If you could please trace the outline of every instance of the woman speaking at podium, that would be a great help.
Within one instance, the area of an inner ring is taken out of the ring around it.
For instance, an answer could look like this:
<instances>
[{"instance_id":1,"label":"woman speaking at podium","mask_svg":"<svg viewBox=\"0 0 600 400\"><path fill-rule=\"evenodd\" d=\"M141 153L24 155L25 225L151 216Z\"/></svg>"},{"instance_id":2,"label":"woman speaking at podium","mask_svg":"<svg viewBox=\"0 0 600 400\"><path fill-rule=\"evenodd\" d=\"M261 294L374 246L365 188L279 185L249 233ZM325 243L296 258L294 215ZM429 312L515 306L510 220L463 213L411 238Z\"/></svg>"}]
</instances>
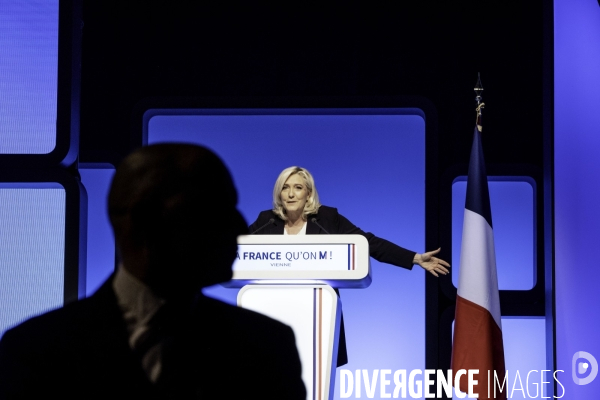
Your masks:
<instances>
[{"instance_id":1,"label":"woman speaking at podium","mask_svg":"<svg viewBox=\"0 0 600 400\"><path fill-rule=\"evenodd\" d=\"M250 234L275 234L294 235L317 234L358 234L363 236L368 240L370 256L378 261L410 269L415 263L437 277L448 273L449 263L434 256L441 250L439 249L421 254L401 247L391 242L364 231L354 225L346 218L337 212L336 208L321 205L313 178L309 171L300 167L294 166L285 169L281 172L275 183L273 194L273 209L261 212L256 220L249 228ZM347 363L347 356L343 321L342 317L337 363L338 367Z\"/></svg>"}]
</instances>

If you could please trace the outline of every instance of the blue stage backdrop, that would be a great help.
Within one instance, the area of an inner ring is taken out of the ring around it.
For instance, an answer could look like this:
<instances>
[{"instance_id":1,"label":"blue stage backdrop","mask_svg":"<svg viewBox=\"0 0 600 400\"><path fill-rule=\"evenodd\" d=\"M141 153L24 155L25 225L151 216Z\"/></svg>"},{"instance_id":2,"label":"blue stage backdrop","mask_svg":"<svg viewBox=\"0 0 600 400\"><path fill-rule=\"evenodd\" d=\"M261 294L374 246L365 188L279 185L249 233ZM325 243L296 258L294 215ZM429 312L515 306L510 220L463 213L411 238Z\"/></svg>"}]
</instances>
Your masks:
<instances>
[{"instance_id":1,"label":"blue stage backdrop","mask_svg":"<svg viewBox=\"0 0 600 400\"><path fill-rule=\"evenodd\" d=\"M56 142L58 34L58 0L1 0L0 6L0 154L47 154L55 148Z\"/></svg>"},{"instance_id":2,"label":"blue stage backdrop","mask_svg":"<svg viewBox=\"0 0 600 400\"><path fill-rule=\"evenodd\" d=\"M148 122L148 143L169 141L190 142L204 145L214 150L223 158L233 174L240 198L239 208L249 223L253 222L260 211L271 208L273 184L283 168L295 165L307 168L315 178L321 203L338 208L340 213L362 229L419 252L424 251L424 212L425 122L419 115L365 115L357 111L340 111L338 115L294 115L293 110L286 115L156 115ZM411 271L372 261L373 282L370 288L341 290L347 336L349 359L348 369L424 369L425 348L424 271L418 267ZM235 304L237 290L216 287L206 291L211 295Z\"/></svg>"},{"instance_id":3,"label":"blue stage backdrop","mask_svg":"<svg viewBox=\"0 0 600 400\"><path fill-rule=\"evenodd\" d=\"M65 209L66 193L63 187L58 184L46 183L32 183L16 184L0 183L0 336L7 329L34 315L62 306L64 298L64 283Z\"/></svg>"},{"instance_id":4,"label":"blue stage backdrop","mask_svg":"<svg viewBox=\"0 0 600 400\"><path fill-rule=\"evenodd\" d=\"M596 261L596 251L600 237L600 164L598 160L600 149L600 10L597 0L555 0L555 171L555 238L557 359L558 368L566 371L565 398L578 400L598 398L600 390L600 376L587 385L577 385L572 378L582 378L592 373L593 365L590 360L582 359L576 365L588 363L588 368L580 375L573 369L575 352L586 351L600 361L600 310L599 293L600 270Z\"/></svg>"},{"instance_id":5,"label":"blue stage backdrop","mask_svg":"<svg viewBox=\"0 0 600 400\"><path fill-rule=\"evenodd\" d=\"M86 289L85 293L80 293L80 298L93 294L115 269L115 243L107 212L107 200L110 184L115 171L113 166L109 164L97 165L85 165L80 165L81 181L87 192L88 198L87 245L87 258Z\"/></svg>"},{"instance_id":6,"label":"blue stage backdrop","mask_svg":"<svg viewBox=\"0 0 600 400\"><path fill-rule=\"evenodd\" d=\"M535 265L534 258L535 252L534 241L535 237L534 224L535 207L534 189L529 182L519 181L489 181L489 187L494 233L499 290L531 290L535 284ZM453 284L458 288L459 264L460 257L467 182L461 180L455 182L452 187L452 262L453 267L452 274Z\"/></svg>"}]
</instances>

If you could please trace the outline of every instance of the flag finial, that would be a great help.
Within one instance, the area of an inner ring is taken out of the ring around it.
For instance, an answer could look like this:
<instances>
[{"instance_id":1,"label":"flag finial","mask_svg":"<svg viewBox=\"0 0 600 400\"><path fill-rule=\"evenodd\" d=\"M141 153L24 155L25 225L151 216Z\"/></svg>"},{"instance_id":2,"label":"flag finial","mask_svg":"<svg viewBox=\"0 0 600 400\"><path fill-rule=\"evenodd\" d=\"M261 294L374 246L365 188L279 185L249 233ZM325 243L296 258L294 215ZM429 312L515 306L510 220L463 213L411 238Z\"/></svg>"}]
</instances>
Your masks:
<instances>
[{"instance_id":1,"label":"flag finial","mask_svg":"<svg viewBox=\"0 0 600 400\"><path fill-rule=\"evenodd\" d=\"M485 104L482 100L482 95L483 89L480 77L480 73L478 71L478 78L474 90L476 95L475 99L477 103L476 113L477 113L476 121L476 125L479 132L482 132L482 114L481 110L484 108Z\"/></svg>"}]
</instances>

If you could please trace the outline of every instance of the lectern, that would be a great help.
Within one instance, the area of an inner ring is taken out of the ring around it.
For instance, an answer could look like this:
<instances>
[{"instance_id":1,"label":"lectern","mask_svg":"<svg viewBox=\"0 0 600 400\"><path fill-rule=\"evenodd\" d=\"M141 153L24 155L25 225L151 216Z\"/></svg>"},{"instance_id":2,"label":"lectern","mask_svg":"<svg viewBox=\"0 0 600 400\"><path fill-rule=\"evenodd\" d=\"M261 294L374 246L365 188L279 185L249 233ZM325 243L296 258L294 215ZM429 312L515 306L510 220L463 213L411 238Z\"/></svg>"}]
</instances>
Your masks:
<instances>
[{"instance_id":1,"label":"lectern","mask_svg":"<svg viewBox=\"0 0 600 400\"><path fill-rule=\"evenodd\" d=\"M281 321L293 328L302 364L302 377L307 390L307 398L311 400L323 400L333 398L335 383L335 367L341 315L341 303L333 288L366 288L371 282L371 275L368 242L362 235L315 235L297 236L275 235L249 235L238 237L238 255L233 267L233 278L228 287L241 287L237 301L239 306L259 312Z\"/></svg>"}]
</instances>

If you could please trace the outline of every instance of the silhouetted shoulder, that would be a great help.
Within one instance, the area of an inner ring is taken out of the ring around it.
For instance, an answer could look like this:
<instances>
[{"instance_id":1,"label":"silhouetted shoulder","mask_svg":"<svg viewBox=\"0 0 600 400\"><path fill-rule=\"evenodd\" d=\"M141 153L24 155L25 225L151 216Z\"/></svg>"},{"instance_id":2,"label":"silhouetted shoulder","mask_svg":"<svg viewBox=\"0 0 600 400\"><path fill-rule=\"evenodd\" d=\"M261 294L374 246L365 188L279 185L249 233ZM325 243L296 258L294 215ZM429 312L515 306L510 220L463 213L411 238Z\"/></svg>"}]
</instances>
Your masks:
<instances>
[{"instance_id":1,"label":"silhouetted shoulder","mask_svg":"<svg viewBox=\"0 0 600 400\"><path fill-rule=\"evenodd\" d=\"M224 382L203 388L202 395L206 397L217 396L224 398L251 398L255 397L263 399L305 399L306 393L301 376L301 365L295 342L294 333L290 327L264 315L245 309L237 307L209 298L202 298L197 308L200 334L196 336L202 344L198 349L199 356L206 360L211 360L214 372L203 373L215 383ZM225 376L223 370L228 372Z\"/></svg>"},{"instance_id":2,"label":"silhouetted shoulder","mask_svg":"<svg viewBox=\"0 0 600 400\"><path fill-rule=\"evenodd\" d=\"M63 307L32 318L7 331L3 337L2 342L7 341L18 347L24 352L44 351L49 352L64 352L63 347L72 347L77 344L72 341L73 337L85 332L96 330L108 319L119 321L118 309L115 304L113 309L104 307L98 304L98 298L92 297L71 303Z\"/></svg>"},{"instance_id":3,"label":"silhouetted shoulder","mask_svg":"<svg viewBox=\"0 0 600 400\"><path fill-rule=\"evenodd\" d=\"M203 314L198 320L205 321L209 321L215 330L222 330L221 334L227 335L231 332L235 332L236 340L243 342L252 342L253 346L273 346L277 347L290 345L285 341L291 341L295 344L293 332L290 327L280 322L262 314L246 309L238 307L210 298L205 297L199 302L198 313ZM283 340L277 343L277 339ZM272 343L268 343L272 340L276 341ZM236 336L243 333L241 337Z\"/></svg>"},{"instance_id":4,"label":"silhouetted shoulder","mask_svg":"<svg viewBox=\"0 0 600 400\"><path fill-rule=\"evenodd\" d=\"M93 398L106 398L114 394L115 388L121 387L121 393L135 397L139 395L153 397L151 385L144 376L139 364L131 352L128 344L126 327L109 284L105 284L98 292L89 298L69 304L64 307L30 319L16 327L7 331L0 341L0 399L25 398L45 398L52 394L60 394L61 398L76 398L85 393L84 397Z\"/></svg>"}]
</instances>

